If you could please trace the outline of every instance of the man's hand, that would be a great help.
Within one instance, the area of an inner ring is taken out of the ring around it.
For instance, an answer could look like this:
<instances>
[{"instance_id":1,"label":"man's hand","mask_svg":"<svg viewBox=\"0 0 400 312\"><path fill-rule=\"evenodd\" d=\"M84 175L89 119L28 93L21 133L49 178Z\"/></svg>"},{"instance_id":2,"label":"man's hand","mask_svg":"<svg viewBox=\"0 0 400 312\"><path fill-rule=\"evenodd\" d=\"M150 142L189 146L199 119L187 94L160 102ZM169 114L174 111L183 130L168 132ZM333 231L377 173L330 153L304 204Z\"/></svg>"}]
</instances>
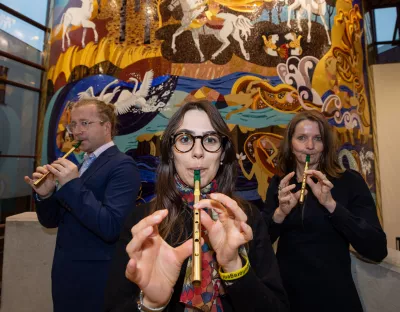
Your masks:
<instances>
[{"instance_id":1,"label":"man's hand","mask_svg":"<svg viewBox=\"0 0 400 312\"><path fill-rule=\"evenodd\" d=\"M62 186L74 179L79 177L78 167L72 162L67 159L59 158L59 159L55 161L50 165L46 165L47 170L49 170L55 177L58 181L60 186Z\"/></svg>"},{"instance_id":2,"label":"man's hand","mask_svg":"<svg viewBox=\"0 0 400 312\"><path fill-rule=\"evenodd\" d=\"M56 186L54 176L53 174L48 174L46 178L37 186L34 185L34 182L39 179L45 174L49 172L46 168L47 164L43 166L36 167L36 171L32 174L32 180L30 177L26 176L24 177L24 181L31 186L38 195L43 198L49 197L54 191Z\"/></svg>"}]
</instances>

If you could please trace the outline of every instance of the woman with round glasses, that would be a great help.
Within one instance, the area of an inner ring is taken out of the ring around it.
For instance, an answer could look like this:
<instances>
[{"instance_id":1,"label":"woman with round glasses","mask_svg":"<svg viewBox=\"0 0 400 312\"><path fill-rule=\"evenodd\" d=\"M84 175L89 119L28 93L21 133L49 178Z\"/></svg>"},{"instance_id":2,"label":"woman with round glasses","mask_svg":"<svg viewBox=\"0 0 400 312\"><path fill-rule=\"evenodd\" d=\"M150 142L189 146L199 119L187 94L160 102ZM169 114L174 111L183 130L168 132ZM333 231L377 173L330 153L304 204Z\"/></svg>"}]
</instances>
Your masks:
<instances>
[{"instance_id":1,"label":"woman with round glasses","mask_svg":"<svg viewBox=\"0 0 400 312\"><path fill-rule=\"evenodd\" d=\"M171 118L162 138L160 163L157 172L156 196L154 201L136 208L126 222L118 243L106 292L105 311L229 311L288 311L288 303L280 278L276 261L265 225L257 209L253 209L248 203L233 195L236 178L236 155L227 126L216 108L208 102L196 102L183 105ZM191 267L193 216L193 209L201 209L202 235L202 281L200 286L193 286ZM194 170L200 170L201 182L201 201L194 205Z\"/></svg>"},{"instance_id":2,"label":"woman with round glasses","mask_svg":"<svg viewBox=\"0 0 400 312\"><path fill-rule=\"evenodd\" d=\"M208 133L204 135L200 136L195 136L188 132L179 132L171 137L174 143L174 146L177 151L184 153L191 151L195 143L196 138L201 140L201 144L205 150L212 153L217 152L221 148L224 137L222 137L215 132Z\"/></svg>"}]
</instances>

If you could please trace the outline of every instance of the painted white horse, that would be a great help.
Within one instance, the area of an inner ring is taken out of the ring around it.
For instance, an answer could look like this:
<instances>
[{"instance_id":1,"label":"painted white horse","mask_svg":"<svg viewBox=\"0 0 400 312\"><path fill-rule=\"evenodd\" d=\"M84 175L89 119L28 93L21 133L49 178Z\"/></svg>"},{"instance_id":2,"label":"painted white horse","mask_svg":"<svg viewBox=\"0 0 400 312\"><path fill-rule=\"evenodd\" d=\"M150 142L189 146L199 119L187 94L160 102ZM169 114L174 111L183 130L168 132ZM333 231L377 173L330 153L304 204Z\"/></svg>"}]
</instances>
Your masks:
<instances>
[{"instance_id":1,"label":"painted white horse","mask_svg":"<svg viewBox=\"0 0 400 312\"><path fill-rule=\"evenodd\" d=\"M199 35L214 35L223 45L212 55L211 59L214 59L231 44L228 38L231 35L239 43L241 51L245 59L249 60L250 56L244 47L243 39L247 40L252 28L254 27L249 19L241 15L237 16L229 13L220 13L216 14L216 18L224 19L223 25L221 29L210 28L206 25L196 28L191 28L190 25L201 13L203 13L206 7L203 5L204 1L198 0L173 0L167 8L172 12L180 3L183 13L183 17L181 21L181 26L175 32L172 37L172 43L171 47L174 54L177 52L176 47L176 38L188 29L190 30L196 47L200 55L201 63L205 60L204 56L200 48Z\"/></svg>"},{"instance_id":2,"label":"painted white horse","mask_svg":"<svg viewBox=\"0 0 400 312\"><path fill-rule=\"evenodd\" d=\"M72 7L67 9L63 15L60 24L56 28L54 32L54 37L60 32L61 28L63 29L62 40L62 50L65 51L65 47L64 40L67 36L68 48L71 44L69 34L72 26L83 26L82 44L82 48L86 47L85 46L85 39L87 28L93 29L94 35L94 40L97 44L98 40L98 34L96 30L96 25L90 20L93 10L93 0L82 0L82 5L80 8L76 7Z\"/></svg>"},{"instance_id":3,"label":"painted white horse","mask_svg":"<svg viewBox=\"0 0 400 312\"><path fill-rule=\"evenodd\" d=\"M299 10L297 16L298 27L301 32L302 30L300 19L301 15L306 11L308 16L308 29L307 42L311 42L311 28L312 24L311 19L313 14L320 16L325 29L328 40L329 45L331 45L331 41L328 27L325 20L325 15L327 11L327 7L326 0L295 0L292 4L288 6L288 16L287 27L292 28L290 23L291 19L291 12L294 10ZM288 5L288 0L285 0L285 4Z\"/></svg>"}]
</instances>

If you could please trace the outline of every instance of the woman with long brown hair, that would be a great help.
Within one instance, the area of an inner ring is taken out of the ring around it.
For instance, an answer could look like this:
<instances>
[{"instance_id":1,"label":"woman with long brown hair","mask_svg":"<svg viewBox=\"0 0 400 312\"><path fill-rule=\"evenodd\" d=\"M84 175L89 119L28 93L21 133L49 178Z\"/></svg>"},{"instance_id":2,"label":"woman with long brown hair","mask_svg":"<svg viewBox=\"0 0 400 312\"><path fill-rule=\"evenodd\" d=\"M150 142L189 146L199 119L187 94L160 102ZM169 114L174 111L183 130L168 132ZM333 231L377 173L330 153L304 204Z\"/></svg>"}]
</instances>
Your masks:
<instances>
[{"instance_id":1,"label":"woman with long brown hair","mask_svg":"<svg viewBox=\"0 0 400 312\"><path fill-rule=\"evenodd\" d=\"M157 172L156 198L148 204L136 207L127 221L118 243L106 293L105 311L210 311L288 311L288 303L281 282L276 261L269 238L267 228L258 210L234 195L237 168L235 150L230 137L229 129L216 108L208 102L196 102L183 105L171 118L163 134L161 145L161 157ZM201 285L193 285L191 266L193 219L193 209L200 209L203 231ZM195 169L200 172L201 199L197 204L193 203Z\"/></svg>"},{"instance_id":2,"label":"woman with long brown hair","mask_svg":"<svg viewBox=\"0 0 400 312\"><path fill-rule=\"evenodd\" d=\"M386 238L378 220L375 204L367 185L359 173L351 170L342 170L338 162L334 133L324 116L316 111L304 111L296 115L288 125L278 155L278 167L281 173L273 177L268 188L266 200L266 209L263 214L269 226L269 233L273 242L278 239L277 257L283 282L289 297L291 311L323 312L352 312L363 311L352 277L349 250L350 243L361 256L374 261L380 261L387 255ZM303 193L304 199L299 202L304 177L307 186ZM304 170L307 162L308 170Z\"/></svg>"}]
</instances>

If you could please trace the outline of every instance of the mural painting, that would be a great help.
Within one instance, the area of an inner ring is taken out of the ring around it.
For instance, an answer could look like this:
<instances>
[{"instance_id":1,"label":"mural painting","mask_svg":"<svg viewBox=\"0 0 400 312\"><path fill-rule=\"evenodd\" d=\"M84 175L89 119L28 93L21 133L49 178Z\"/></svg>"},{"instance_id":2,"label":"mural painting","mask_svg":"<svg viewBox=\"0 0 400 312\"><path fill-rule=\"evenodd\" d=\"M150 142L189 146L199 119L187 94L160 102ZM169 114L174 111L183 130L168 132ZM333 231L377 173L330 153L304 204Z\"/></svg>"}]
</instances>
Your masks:
<instances>
[{"instance_id":1,"label":"mural painting","mask_svg":"<svg viewBox=\"0 0 400 312\"><path fill-rule=\"evenodd\" d=\"M119 123L116 143L120 149L135 159L141 171L142 187L138 202L147 202L152 198L161 136L170 116L185 102L190 100L207 99L216 106L229 125L237 147L239 178L236 190L248 200L259 202L265 200L269 180L276 172L276 155L286 125L295 113L304 110L317 110L322 112L337 132L340 143L339 158L343 167L355 169L363 176L375 194L374 159L365 67L363 23L361 1L335 0L212 0L208 1L194 0L55 0L54 19L50 51L50 68L48 74L48 98L42 150L42 163L50 162L70 148L71 140L64 129L69 119L69 104L81 98L98 98L115 105ZM79 151L69 158L78 164L83 155Z\"/></svg>"}]
</instances>

